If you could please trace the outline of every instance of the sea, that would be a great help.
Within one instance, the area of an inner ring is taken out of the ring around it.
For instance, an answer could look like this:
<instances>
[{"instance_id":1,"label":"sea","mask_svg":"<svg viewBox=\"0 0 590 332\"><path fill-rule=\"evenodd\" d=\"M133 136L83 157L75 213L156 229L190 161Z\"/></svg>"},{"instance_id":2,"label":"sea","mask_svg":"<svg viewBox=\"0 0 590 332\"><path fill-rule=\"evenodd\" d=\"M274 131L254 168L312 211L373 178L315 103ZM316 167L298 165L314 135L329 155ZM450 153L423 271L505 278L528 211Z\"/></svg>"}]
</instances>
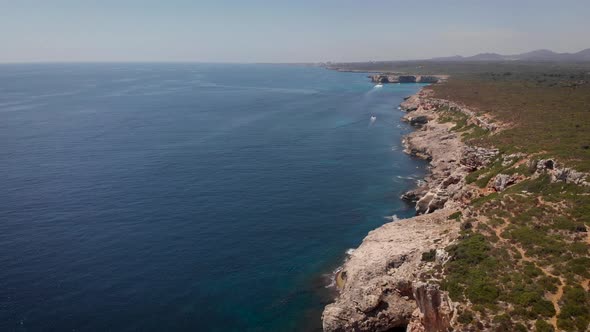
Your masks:
<instances>
[{"instance_id":1,"label":"sea","mask_svg":"<svg viewBox=\"0 0 590 332\"><path fill-rule=\"evenodd\" d=\"M398 198L426 173L426 163L402 153L401 139L413 129L399 120L403 114L397 107L404 97L419 91L421 84L392 84L376 87L364 73L344 73L311 66L258 64L149 63L58 63L50 64L2 64L0 72L0 331L321 331L321 309L335 297L331 276L369 231L395 219L414 215L414 209Z\"/></svg>"}]
</instances>

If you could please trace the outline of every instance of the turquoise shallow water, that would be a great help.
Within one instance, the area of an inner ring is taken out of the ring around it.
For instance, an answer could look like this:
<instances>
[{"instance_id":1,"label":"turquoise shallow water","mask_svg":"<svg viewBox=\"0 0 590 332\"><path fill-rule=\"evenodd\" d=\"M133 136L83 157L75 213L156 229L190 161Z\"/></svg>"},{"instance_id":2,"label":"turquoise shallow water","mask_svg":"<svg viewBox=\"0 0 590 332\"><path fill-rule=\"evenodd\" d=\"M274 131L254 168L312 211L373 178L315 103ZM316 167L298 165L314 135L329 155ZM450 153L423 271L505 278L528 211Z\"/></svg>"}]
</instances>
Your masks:
<instances>
[{"instance_id":1,"label":"turquoise shallow water","mask_svg":"<svg viewBox=\"0 0 590 332\"><path fill-rule=\"evenodd\" d=\"M424 174L425 164L401 153L401 136L412 129L399 122L402 113L396 109L402 98L417 91L421 85L410 84L373 87L363 73L338 73L320 68L274 65L142 64L59 64L51 65L0 65L0 171L3 175L0 214L0 331L163 331L294 331L318 329L321 310L328 299L327 276L343 261L345 251L358 245L367 232L386 222L385 216L410 216L414 211L397 198Z\"/></svg>"}]
</instances>

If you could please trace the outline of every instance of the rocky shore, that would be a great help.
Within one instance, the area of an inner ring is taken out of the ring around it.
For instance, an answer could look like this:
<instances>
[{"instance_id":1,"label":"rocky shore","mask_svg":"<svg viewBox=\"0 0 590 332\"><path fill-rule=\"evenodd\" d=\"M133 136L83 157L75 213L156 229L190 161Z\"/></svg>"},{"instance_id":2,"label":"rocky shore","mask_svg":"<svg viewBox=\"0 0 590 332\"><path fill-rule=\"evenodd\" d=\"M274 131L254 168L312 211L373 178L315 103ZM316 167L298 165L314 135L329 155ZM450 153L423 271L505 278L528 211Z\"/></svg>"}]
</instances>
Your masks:
<instances>
[{"instance_id":1,"label":"rocky shore","mask_svg":"<svg viewBox=\"0 0 590 332\"><path fill-rule=\"evenodd\" d=\"M418 128L404 139L405 151L414 156L428 160L430 164L430 171L422 186L405 194L402 198L416 203L417 217L391 222L369 233L342 268L340 293L335 302L326 306L322 318L324 331L388 331L392 330L423 331L446 331L456 317L455 306L446 293L439 288L436 275L431 270L444 264L448 258L445 248L457 239L459 232L459 223L451 217L458 212L468 213L468 202L475 194L470 186L466 185L465 178L469 172L486 165L497 154L497 150L467 147L456 133L450 130L454 124L442 121L437 110L443 101L432 99L427 88L406 99L400 107L407 112L403 119ZM479 121L474 118L468 121Z\"/></svg>"},{"instance_id":2,"label":"rocky shore","mask_svg":"<svg viewBox=\"0 0 590 332\"><path fill-rule=\"evenodd\" d=\"M447 79L447 75L421 75L399 74L392 74L387 73L383 74L376 74L368 76L373 83L436 83Z\"/></svg>"}]
</instances>

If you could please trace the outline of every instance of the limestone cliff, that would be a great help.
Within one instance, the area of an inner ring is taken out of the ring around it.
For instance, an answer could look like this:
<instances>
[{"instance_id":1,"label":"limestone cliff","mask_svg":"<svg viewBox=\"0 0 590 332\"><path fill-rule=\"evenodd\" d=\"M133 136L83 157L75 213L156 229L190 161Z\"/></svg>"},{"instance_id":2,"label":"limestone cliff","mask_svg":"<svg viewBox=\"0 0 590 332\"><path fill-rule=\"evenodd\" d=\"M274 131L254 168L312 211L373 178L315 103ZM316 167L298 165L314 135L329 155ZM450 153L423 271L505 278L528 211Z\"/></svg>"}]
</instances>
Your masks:
<instances>
[{"instance_id":1,"label":"limestone cliff","mask_svg":"<svg viewBox=\"0 0 590 332\"><path fill-rule=\"evenodd\" d=\"M577 171L548 156L521 152L501 155L498 149L464 145L461 136L478 135L490 137L511 126L452 101L435 98L428 87L405 99L400 108L407 112L403 119L417 129L403 139L406 153L430 161L430 171L420 186L404 194L402 198L415 204L417 217L388 223L371 232L343 266L339 277L340 293L333 303L326 306L322 318L324 331L390 331L404 329L409 332L493 330L506 330L518 325L532 330L540 321L557 329L560 321L565 325L572 319L560 316L565 284L570 282L545 267L539 270L539 276L551 277L557 284L554 290L544 291L540 296L540 303L552 305L554 310L536 321L513 317L514 323L495 318L506 318L505 312L516 307L522 311L524 306L510 297L494 315L474 313L472 300L459 297L463 302L454 302L440 286L444 279L447 288L460 255L449 256L445 248L452 252L475 232L469 229L477 229L481 239L490 238L490 247L499 246L506 252L513 250L512 264L534 264L543 267L545 259L536 260L523 249L514 245L515 238L508 240L506 230L513 221L503 218L496 224L491 223L485 209L488 205L510 214L504 201L491 201L501 195L509 195L511 202L516 197L527 203L531 211L542 207L544 213L552 213L557 218L563 214L563 209L573 209L578 203L561 191L563 201L558 204L540 196L534 201L527 201L531 190L537 190L538 195L546 182L572 184L585 188L590 186L590 174ZM587 232L587 225L573 224L566 233L558 229L560 238L567 235L571 241L580 244ZM577 286L588 291L590 282L584 274L584 280ZM530 185L524 190L510 191L509 186ZM510 268L499 272L512 276L515 271ZM527 230L530 225L525 224L518 226ZM469 277L460 281L468 285ZM558 191L547 191L548 197ZM471 261L463 262L471 269ZM471 204L475 199L479 203L484 205ZM536 219L534 225L545 220ZM459 238L460 226L464 234ZM554 218L548 218L546 222L553 222ZM498 256L502 260L510 256ZM520 287L515 282L511 287ZM588 235L585 243L590 243Z\"/></svg>"},{"instance_id":2,"label":"limestone cliff","mask_svg":"<svg viewBox=\"0 0 590 332\"><path fill-rule=\"evenodd\" d=\"M411 75L389 74L375 74L369 76L369 77L373 83L436 83L444 80L448 77L444 75Z\"/></svg>"},{"instance_id":3,"label":"limestone cliff","mask_svg":"<svg viewBox=\"0 0 590 332\"><path fill-rule=\"evenodd\" d=\"M450 315L439 314L438 308L444 303L450 303L446 295L438 290L438 286L420 282L420 272L433 267L433 262L422 262L422 254L431 250L443 250L457 235L459 228L456 221L448 219L449 210L444 210L429 214L386 224L368 234L359 248L355 250L341 272L344 283L341 293L336 302L326 307L323 316L323 331L386 331L395 327L406 327L413 321L418 321L413 325L419 325L420 319L426 319L441 326L446 324Z\"/></svg>"},{"instance_id":4,"label":"limestone cliff","mask_svg":"<svg viewBox=\"0 0 590 332\"><path fill-rule=\"evenodd\" d=\"M465 182L466 175L471 171L487 164L498 151L465 146L458 135L450 130L453 125L439 120L439 115L427 91L423 90L405 101L401 106L410 112L404 117L406 121L418 126L418 130L404 138L405 152L430 161L430 171L422 186L405 194L404 198L415 202L418 216L386 224L370 233L343 266L340 277L344 281L337 300L325 308L322 318L324 331L386 331L396 328L405 328L409 331L447 331L455 315L454 305L446 293L438 287L439 276L427 272L443 265L447 258L445 248L457 238L459 233L459 223L448 216L466 208L470 197L474 194Z\"/></svg>"}]
</instances>

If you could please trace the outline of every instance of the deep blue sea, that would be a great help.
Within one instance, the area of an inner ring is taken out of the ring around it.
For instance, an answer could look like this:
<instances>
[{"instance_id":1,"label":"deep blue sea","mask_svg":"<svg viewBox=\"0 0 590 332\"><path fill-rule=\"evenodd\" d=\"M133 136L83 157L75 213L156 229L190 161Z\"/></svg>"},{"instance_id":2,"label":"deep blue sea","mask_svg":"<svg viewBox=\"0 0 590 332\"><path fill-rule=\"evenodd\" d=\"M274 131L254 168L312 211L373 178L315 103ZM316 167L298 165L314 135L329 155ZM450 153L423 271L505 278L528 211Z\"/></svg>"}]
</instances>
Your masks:
<instances>
[{"instance_id":1,"label":"deep blue sea","mask_svg":"<svg viewBox=\"0 0 590 332\"><path fill-rule=\"evenodd\" d=\"M159 64L21 64L0 66L0 331L302 331L319 329L321 310L332 295L328 287L330 273L343 261L347 249L358 246L367 232L388 221L385 216L406 217L415 212L398 197L425 173L425 164L402 153L401 137L412 129L400 122L399 102L420 88L418 84L388 85L376 89L362 73L341 73L313 67L273 65Z\"/></svg>"}]
</instances>

